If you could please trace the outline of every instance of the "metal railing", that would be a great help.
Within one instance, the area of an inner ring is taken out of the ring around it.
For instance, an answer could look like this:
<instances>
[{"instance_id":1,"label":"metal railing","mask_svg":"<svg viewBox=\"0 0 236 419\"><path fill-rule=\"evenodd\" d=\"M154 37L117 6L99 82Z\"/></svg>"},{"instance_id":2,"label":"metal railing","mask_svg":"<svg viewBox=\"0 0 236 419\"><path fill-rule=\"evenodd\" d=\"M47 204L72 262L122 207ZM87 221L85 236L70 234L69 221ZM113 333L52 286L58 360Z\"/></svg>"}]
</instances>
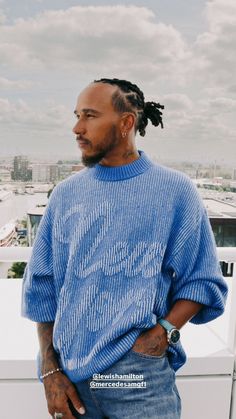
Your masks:
<instances>
[{"instance_id":1,"label":"metal railing","mask_svg":"<svg viewBox=\"0 0 236 419\"><path fill-rule=\"evenodd\" d=\"M32 248L30 247L0 247L0 262L23 261L27 262L28 261L31 254ZM236 247L218 247L217 249L219 260L226 263L236 263Z\"/></svg>"}]
</instances>

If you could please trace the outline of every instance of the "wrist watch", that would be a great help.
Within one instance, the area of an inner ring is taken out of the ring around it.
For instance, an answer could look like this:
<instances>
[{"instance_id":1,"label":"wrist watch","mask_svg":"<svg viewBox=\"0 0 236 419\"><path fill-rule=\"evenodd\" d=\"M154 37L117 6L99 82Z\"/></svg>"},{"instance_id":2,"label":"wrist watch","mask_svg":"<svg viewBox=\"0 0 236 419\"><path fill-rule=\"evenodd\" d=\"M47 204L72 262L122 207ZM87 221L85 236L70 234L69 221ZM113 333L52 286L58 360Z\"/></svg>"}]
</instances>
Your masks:
<instances>
[{"instance_id":1,"label":"wrist watch","mask_svg":"<svg viewBox=\"0 0 236 419\"><path fill-rule=\"evenodd\" d=\"M158 322L166 331L167 333L167 340L169 344L174 344L174 345L178 343L180 339L180 332L176 327L166 320L164 319L159 319Z\"/></svg>"}]
</instances>

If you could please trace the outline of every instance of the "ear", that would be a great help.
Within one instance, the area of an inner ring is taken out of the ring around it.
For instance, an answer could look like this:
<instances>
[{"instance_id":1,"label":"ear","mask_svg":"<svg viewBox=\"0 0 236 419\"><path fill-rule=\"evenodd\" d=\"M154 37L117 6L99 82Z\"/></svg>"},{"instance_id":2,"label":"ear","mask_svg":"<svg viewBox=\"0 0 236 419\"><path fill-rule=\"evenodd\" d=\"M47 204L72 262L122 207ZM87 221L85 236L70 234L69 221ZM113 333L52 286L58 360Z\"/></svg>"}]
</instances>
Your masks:
<instances>
[{"instance_id":1,"label":"ear","mask_svg":"<svg viewBox=\"0 0 236 419\"><path fill-rule=\"evenodd\" d=\"M125 131L124 130L128 132L129 131L134 127L136 118L134 114L132 113L125 113L122 115L121 124L121 131Z\"/></svg>"}]
</instances>

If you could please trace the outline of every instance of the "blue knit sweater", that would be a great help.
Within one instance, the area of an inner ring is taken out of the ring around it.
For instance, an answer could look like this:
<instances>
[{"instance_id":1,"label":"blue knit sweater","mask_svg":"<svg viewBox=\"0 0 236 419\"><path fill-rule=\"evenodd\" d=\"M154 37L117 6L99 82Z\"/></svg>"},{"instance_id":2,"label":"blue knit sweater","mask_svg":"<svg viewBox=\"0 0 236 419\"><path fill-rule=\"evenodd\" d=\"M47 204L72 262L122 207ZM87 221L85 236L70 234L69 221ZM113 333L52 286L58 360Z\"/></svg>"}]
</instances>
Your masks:
<instances>
[{"instance_id":1,"label":"blue knit sweater","mask_svg":"<svg viewBox=\"0 0 236 419\"><path fill-rule=\"evenodd\" d=\"M166 315L176 300L185 299L202 303L205 307L191 320L194 324L208 322L223 313L227 289L217 261L214 239L206 211L195 187L189 178L182 173L153 163L143 151L139 151L140 157L131 163L116 167L108 167L98 164L92 168L86 168L57 185L51 196L38 230L31 258L26 269L23 282L22 315L36 322L54 322L53 345L58 354L60 364L72 382L78 382L104 370L116 362L130 349L141 332L154 326L159 318ZM169 347L169 360L175 371L182 366L186 358L182 345Z\"/></svg>"}]
</instances>

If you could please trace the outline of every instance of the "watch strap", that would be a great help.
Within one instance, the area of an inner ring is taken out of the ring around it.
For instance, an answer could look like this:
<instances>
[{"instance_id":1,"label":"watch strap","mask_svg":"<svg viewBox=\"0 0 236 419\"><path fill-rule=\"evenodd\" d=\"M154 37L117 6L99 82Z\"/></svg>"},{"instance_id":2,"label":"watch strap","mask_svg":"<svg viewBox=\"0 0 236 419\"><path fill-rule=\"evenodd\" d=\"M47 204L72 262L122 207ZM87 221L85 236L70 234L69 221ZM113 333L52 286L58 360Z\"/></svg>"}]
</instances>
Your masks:
<instances>
[{"instance_id":1,"label":"watch strap","mask_svg":"<svg viewBox=\"0 0 236 419\"><path fill-rule=\"evenodd\" d=\"M160 319L159 318L158 323L163 327L169 332L173 329L176 329L176 327L168 321L164 319Z\"/></svg>"}]
</instances>

